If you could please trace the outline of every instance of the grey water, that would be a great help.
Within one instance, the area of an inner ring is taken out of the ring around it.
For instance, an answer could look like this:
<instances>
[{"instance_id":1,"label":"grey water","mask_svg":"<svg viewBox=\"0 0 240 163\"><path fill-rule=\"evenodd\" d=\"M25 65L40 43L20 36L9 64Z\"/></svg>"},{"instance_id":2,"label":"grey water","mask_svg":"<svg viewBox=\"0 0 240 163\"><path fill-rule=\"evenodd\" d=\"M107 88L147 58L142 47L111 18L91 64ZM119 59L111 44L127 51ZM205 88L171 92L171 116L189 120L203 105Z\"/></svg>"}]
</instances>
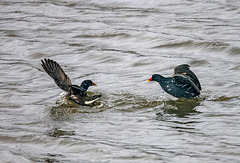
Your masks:
<instances>
[{"instance_id":1,"label":"grey water","mask_svg":"<svg viewBox=\"0 0 240 163\"><path fill-rule=\"evenodd\" d=\"M0 154L1 162L177 162L240 162L240 74L240 0L235 0L170 0L166 1L140 0L124 0L120 1L112 0L91 1L71 0L0 0L0 7ZM79 84L86 79L90 79L99 86L89 88L89 94L102 93L102 97L95 106L89 107L77 106L66 99L63 92L43 70L40 63L42 58L49 58L58 62L70 78L73 84ZM166 76L172 76L174 67L181 64L189 64L193 72L198 76L203 89L199 98L195 99L177 99L165 93L157 82L147 82L153 73L157 73Z\"/></svg>"}]
</instances>

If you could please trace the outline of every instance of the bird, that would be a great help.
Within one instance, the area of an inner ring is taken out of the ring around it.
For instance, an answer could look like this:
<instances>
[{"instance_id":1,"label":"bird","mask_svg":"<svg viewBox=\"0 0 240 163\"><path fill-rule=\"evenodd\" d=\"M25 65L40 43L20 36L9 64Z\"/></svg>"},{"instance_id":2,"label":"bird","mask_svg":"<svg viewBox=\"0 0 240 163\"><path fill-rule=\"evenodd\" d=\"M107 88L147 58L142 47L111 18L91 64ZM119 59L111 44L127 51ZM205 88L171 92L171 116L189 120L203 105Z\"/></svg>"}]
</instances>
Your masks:
<instances>
[{"instance_id":1,"label":"bird","mask_svg":"<svg viewBox=\"0 0 240 163\"><path fill-rule=\"evenodd\" d=\"M50 59L44 58L45 59L41 60L41 65L48 75L53 78L53 79L58 86L59 87L63 90L67 92L67 97L68 95L69 99L80 105L84 106L88 106L92 104L101 97L101 94L92 96L88 96L87 93L87 91L90 86L98 86L90 80L84 80L79 87L79 85L73 85L70 79L65 73L59 64L55 61Z\"/></svg>"},{"instance_id":2,"label":"bird","mask_svg":"<svg viewBox=\"0 0 240 163\"><path fill-rule=\"evenodd\" d=\"M193 98L199 96L200 94L201 89L202 89L199 81L197 77L190 69L188 64L181 64L183 65L176 66L174 69L174 73L172 77L164 77L161 75L157 74L153 74L152 77L147 81L154 81L158 82L164 91L173 96L179 98Z\"/></svg>"}]
</instances>

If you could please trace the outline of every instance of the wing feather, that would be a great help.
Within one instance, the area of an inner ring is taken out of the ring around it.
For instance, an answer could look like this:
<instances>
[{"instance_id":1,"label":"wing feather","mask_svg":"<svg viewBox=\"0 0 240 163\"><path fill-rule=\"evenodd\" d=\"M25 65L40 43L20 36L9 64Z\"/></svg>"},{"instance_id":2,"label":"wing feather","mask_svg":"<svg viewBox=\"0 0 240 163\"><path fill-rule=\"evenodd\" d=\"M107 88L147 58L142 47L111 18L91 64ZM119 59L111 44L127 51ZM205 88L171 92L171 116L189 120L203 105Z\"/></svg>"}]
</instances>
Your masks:
<instances>
[{"instance_id":1,"label":"wing feather","mask_svg":"<svg viewBox=\"0 0 240 163\"><path fill-rule=\"evenodd\" d=\"M77 85L73 85L69 86L71 87L71 93L70 94L82 96L84 97L87 96L86 90L82 87Z\"/></svg>"},{"instance_id":2,"label":"wing feather","mask_svg":"<svg viewBox=\"0 0 240 163\"><path fill-rule=\"evenodd\" d=\"M189 92L191 92L195 93L200 94L200 90L196 84L187 76L179 74L175 74L173 77L173 80L175 81L173 81L177 87L179 87L183 88L188 89Z\"/></svg>"},{"instance_id":3,"label":"wing feather","mask_svg":"<svg viewBox=\"0 0 240 163\"><path fill-rule=\"evenodd\" d=\"M69 90L69 88L72 84L70 79L65 73L61 67L57 62L50 59L46 59L46 58L43 60L41 60L42 64L41 64L43 68L49 76L53 78L56 84L62 89L68 92Z\"/></svg>"},{"instance_id":4,"label":"wing feather","mask_svg":"<svg viewBox=\"0 0 240 163\"><path fill-rule=\"evenodd\" d=\"M180 65L174 68L174 75L179 74L183 75L189 78L189 80L190 78L193 83L194 81L194 84L199 88L197 89L201 90L201 86L199 81L197 77L189 68L190 66L186 64L181 64L183 65Z\"/></svg>"}]
</instances>

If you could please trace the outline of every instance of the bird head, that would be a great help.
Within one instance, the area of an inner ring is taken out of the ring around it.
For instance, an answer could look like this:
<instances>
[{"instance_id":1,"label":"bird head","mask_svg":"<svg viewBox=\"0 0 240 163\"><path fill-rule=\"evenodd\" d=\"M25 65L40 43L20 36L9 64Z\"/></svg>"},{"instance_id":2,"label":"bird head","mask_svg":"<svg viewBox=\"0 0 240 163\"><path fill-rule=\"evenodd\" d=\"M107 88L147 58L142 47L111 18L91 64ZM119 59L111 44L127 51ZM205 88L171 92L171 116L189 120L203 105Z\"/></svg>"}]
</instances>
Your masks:
<instances>
[{"instance_id":1,"label":"bird head","mask_svg":"<svg viewBox=\"0 0 240 163\"><path fill-rule=\"evenodd\" d=\"M148 82L153 81L158 81L162 76L158 74L153 74L151 78L147 80Z\"/></svg>"},{"instance_id":2,"label":"bird head","mask_svg":"<svg viewBox=\"0 0 240 163\"><path fill-rule=\"evenodd\" d=\"M82 87L86 90L91 86L96 86L98 85L94 83L90 80L84 80L81 85L81 87Z\"/></svg>"}]
</instances>

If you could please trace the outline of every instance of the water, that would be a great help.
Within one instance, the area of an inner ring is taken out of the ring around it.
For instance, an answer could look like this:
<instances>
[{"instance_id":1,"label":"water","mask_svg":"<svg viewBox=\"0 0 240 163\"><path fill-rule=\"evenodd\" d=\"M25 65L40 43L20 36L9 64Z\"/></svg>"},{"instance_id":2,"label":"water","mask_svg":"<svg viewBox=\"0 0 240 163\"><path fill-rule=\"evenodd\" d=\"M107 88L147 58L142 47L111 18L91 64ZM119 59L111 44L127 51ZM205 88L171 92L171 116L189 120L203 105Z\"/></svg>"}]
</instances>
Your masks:
<instances>
[{"instance_id":1,"label":"water","mask_svg":"<svg viewBox=\"0 0 240 163\"><path fill-rule=\"evenodd\" d=\"M240 4L239 0L206 1L188 0L178 1L174 0L166 1L133 1L129 0L119 1L110 0L106 1L79 1L75 0L33 1L29 0L17 1L2 1L0 3L0 89L0 120L0 162L180 162L240 162L240 98L239 94L240 90L239 74L240 66L240 27ZM79 107L66 100L62 92L48 75L41 69L40 60L46 57L55 60L59 63L71 79L73 84L79 84L86 79L90 79L99 86L88 89L91 94L100 93L104 95L95 107ZM201 95L198 99L190 100L178 100L163 92L159 85L153 82L146 82L154 72L166 76L172 76L174 66L184 63L189 64L201 82L203 90Z\"/></svg>"}]
</instances>

